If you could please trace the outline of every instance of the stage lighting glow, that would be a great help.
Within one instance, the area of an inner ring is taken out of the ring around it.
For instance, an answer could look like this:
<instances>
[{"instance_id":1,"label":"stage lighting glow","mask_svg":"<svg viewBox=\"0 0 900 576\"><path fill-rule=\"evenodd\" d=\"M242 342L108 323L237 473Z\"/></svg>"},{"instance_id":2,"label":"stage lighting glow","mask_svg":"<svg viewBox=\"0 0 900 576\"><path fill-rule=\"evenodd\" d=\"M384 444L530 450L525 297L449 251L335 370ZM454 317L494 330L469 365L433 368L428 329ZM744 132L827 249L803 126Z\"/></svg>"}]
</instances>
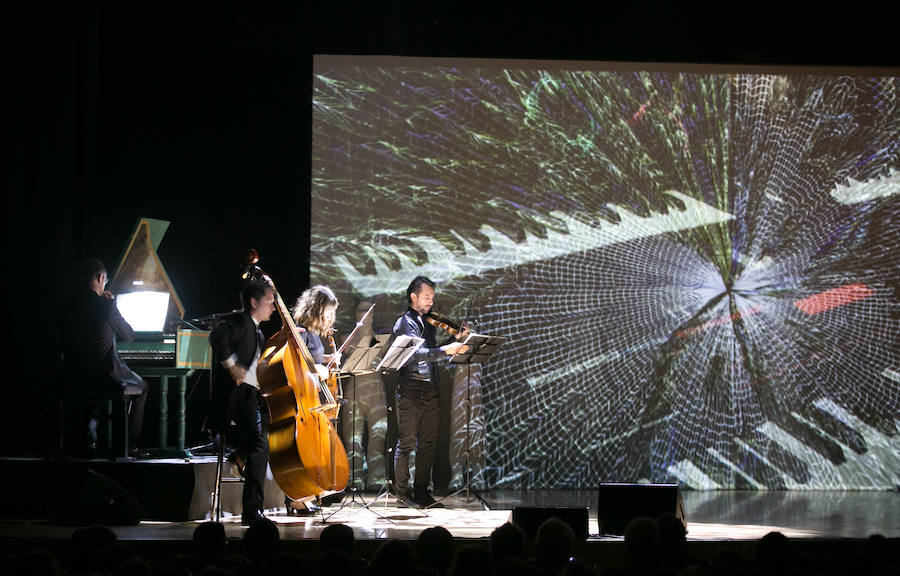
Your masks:
<instances>
[{"instance_id":1,"label":"stage lighting glow","mask_svg":"<svg viewBox=\"0 0 900 576\"><path fill-rule=\"evenodd\" d=\"M170 294L167 292L145 291L118 294L116 300L117 307L124 318L136 332L161 332L164 326L168 309Z\"/></svg>"}]
</instances>

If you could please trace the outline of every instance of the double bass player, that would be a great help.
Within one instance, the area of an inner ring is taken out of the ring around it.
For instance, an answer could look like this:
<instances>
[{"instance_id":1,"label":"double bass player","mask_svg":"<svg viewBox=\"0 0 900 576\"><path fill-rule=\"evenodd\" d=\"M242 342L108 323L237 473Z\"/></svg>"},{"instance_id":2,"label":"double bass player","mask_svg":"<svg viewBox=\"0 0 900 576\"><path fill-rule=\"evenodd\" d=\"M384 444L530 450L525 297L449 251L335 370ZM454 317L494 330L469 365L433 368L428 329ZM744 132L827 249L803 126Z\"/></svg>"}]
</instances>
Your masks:
<instances>
[{"instance_id":1,"label":"double bass player","mask_svg":"<svg viewBox=\"0 0 900 576\"><path fill-rule=\"evenodd\" d=\"M242 524L248 525L263 517L263 492L269 449L267 433L261 411L262 401L256 367L266 344L259 326L260 322L268 321L275 309L274 292L270 286L258 281L248 281L241 289L242 312L227 315L223 322L211 332L209 339L213 355L212 391L206 427L211 431L224 435L233 421L236 438L229 438L229 442L237 448L229 458L244 478Z\"/></svg>"}]
</instances>

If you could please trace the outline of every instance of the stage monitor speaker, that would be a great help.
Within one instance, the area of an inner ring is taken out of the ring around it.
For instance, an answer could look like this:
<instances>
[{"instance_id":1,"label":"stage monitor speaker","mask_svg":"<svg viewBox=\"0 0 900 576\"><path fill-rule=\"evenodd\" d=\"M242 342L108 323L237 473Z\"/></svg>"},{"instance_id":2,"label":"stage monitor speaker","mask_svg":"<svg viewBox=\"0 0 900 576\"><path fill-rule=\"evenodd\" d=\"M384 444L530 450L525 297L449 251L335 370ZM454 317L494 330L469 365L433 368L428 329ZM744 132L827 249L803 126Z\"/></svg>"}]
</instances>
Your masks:
<instances>
[{"instance_id":1,"label":"stage monitor speaker","mask_svg":"<svg viewBox=\"0 0 900 576\"><path fill-rule=\"evenodd\" d=\"M677 484L643 484L605 483L599 486L597 513L600 534L622 535L629 522L635 518L642 517L656 518L663 513L672 513L686 525L681 495Z\"/></svg>"},{"instance_id":2,"label":"stage monitor speaker","mask_svg":"<svg viewBox=\"0 0 900 576\"><path fill-rule=\"evenodd\" d=\"M137 525L146 514L142 506L125 488L103 475L89 469L77 469L70 471L68 478L60 479L65 491L57 494L47 494L48 504L48 515L51 522L66 525L90 525L94 524L113 525Z\"/></svg>"},{"instance_id":3,"label":"stage monitor speaker","mask_svg":"<svg viewBox=\"0 0 900 576\"><path fill-rule=\"evenodd\" d=\"M529 507L515 506L512 512L512 522L522 528L529 540L534 540L540 525L549 518L557 517L570 526L577 540L586 540L589 534L588 523L589 512L588 507Z\"/></svg>"}]
</instances>

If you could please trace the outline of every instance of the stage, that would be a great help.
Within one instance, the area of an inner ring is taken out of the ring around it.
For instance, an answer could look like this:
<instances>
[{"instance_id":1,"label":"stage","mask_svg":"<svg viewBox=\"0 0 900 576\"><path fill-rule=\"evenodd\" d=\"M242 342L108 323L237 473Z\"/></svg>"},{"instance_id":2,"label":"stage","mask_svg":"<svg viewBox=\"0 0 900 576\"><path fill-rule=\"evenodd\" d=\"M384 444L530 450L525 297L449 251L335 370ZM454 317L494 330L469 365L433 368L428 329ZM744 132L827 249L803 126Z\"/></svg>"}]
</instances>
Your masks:
<instances>
[{"instance_id":1,"label":"stage","mask_svg":"<svg viewBox=\"0 0 900 576\"><path fill-rule=\"evenodd\" d=\"M896 492L804 492L800 493L729 491L715 493L688 491L682 493L688 527L688 541L753 541L771 531L780 531L791 538L799 540L856 540L877 533L890 538L900 538L900 500ZM376 498L377 494L360 494L351 502L333 504L322 509L323 515L312 517L288 516L284 506L267 510L265 515L277 524L283 540L317 539L322 529L329 524L342 523L351 525L358 540L415 539L424 528L437 525L445 527L458 539L486 539L493 529L511 519L513 506L555 508L589 505L589 541L621 542L621 536L599 535L595 508L596 491L488 491L484 496L491 509L485 511L478 501L461 494L441 501L447 508L418 510L399 505L393 497ZM177 522L146 520L135 526L110 526L122 540L190 540L194 528L200 520ZM76 527L55 525L45 521L6 521L0 528L3 537L66 539ZM240 538L243 530L239 515L222 517L229 538Z\"/></svg>"},{"instance_id":2,"label":"stage","mask_svg":"<svg viewBox=\"0 0 900 576\"><path fill-rule=\"evenodd\" d=\"M79 526L92 523L108 524L121 540L149 554L168 554L189 551L194 527L210 518L210 493L216 469L213 457L143 460L124 462L46 458L0 458L0 474L16 480L18 498L7 498L0 521L0 541L5 551L14 552L38 547L61 551ZM611 565L624 559L621 535L600 534L597 490L491 490L481 494L488 509L472 494L461 492L440 499L445 507L420 510L404 506L389 494L357 493L323 507L320 515L307 517L288 516L278 487L271 482L266 486L266 516L276 523L285 546L314 554L323 527L341 522L352 527L362 556L370 555L386 539L414 540L424 528L440 525L448 529L459 542L486 544L492 530L510 520L516 507L541 515L587 510L588 536L579 546L580 554ZM806 555L838 561L852 552L863 538L876 533L892 539L900 539L900 499L895 491L686 491L679 491L688 528L688 543L698 555L710 558L726 546L749 554L755 541L770 531L779 531L791 538ZM223 489L223 524L236 549L246 528L239 524L240 484L227 484Z\"/></svg>"}]
</instances>

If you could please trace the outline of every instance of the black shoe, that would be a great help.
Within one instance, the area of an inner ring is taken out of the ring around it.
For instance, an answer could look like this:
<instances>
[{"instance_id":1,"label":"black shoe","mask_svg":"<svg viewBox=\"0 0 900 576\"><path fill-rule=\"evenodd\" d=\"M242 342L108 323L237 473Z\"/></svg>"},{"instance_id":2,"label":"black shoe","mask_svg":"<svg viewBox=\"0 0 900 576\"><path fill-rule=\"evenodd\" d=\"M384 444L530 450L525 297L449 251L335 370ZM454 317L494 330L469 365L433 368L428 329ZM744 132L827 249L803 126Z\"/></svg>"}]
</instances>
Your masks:
<instances>
[{"instance_id":1,"label":"black shoe","mask_svg":"<svg viewBox=\"0 0 900 576\"><path fill-rule=\"evenodd\" d=\"M130 448L128 451L128 457L132 459L149 459L149 451L144 451L139 448Z\"/></svg>"},{"instance_id":2,"label":"black shoe","mask_svg":"<svg viewBox=\"0 0 900 576\"><path fill-rule=\"evenodd\" d=\"M305 516L313 516L317 513L318 509L306 508L307 507L300 508L296 508L292 506L287 506L288 515Z\"/></svg>"},{"instance_id":3,"label":"black shoe","mask_svg":"<svg viewBox=\"0 0 900 576\"><path fill-rule=\"evenodd\" d=\"M408 507L417 509L422 506L417 502L412 493L408 492L400 492L398 495L398 503L399 503Z\"/></svg>"},{"instance_id":4,"label":"black shoe","mask_svg":"<svg viewBox=\"0 0 900 576\"><path fill-rule=\"evenodd\" d=\"M83 452L83 456L87 459L97 459L97 449L96 442L88 442L84 447Z\"/></svg>"},{"instance_id":5,"label":"black shoe","mask_svg":"<svg viewBox=\"0 0 900 576\"><path fill-rule=\"evenodd\" d=\"M307 516L315 515L321 508L312 502L295 502L285 495L285 504L288 515Z\"/></svg>"},{"instance_id":6,"label":"black shoe","mask_svg":"<svg viewBox=\"0 0 900 576\"><path fill-rule=\"evenodd\" d=\"M243 526L249 526L258 521L266 518L262 513L257 511L258 512L246 514L242 514L242 520L241 522Z\"/></svg>"},{"instance_id":7,"label":"black shoe","mask_svg":"<svg viewBox=\"0 0 900 576\"><path fill-rule=\"evenodd\" d=\"M426 491L421 493L417 492L415 498L414 496L414 501L421 506L427 508L444 508L443 504L437 501Z\"/></svg>"},{"instance_id":8,"label":"black shoe","mask_svg":"<svg viewBox=\"0 0 900 576\"><path fill-rule=\"evenodd\" d=\"M151 456L151 451L147 449L143 449L135 443L130 443L128 451L128 456L132 458L139 459L149 459Z\"/></svg>"}]
</instances>

